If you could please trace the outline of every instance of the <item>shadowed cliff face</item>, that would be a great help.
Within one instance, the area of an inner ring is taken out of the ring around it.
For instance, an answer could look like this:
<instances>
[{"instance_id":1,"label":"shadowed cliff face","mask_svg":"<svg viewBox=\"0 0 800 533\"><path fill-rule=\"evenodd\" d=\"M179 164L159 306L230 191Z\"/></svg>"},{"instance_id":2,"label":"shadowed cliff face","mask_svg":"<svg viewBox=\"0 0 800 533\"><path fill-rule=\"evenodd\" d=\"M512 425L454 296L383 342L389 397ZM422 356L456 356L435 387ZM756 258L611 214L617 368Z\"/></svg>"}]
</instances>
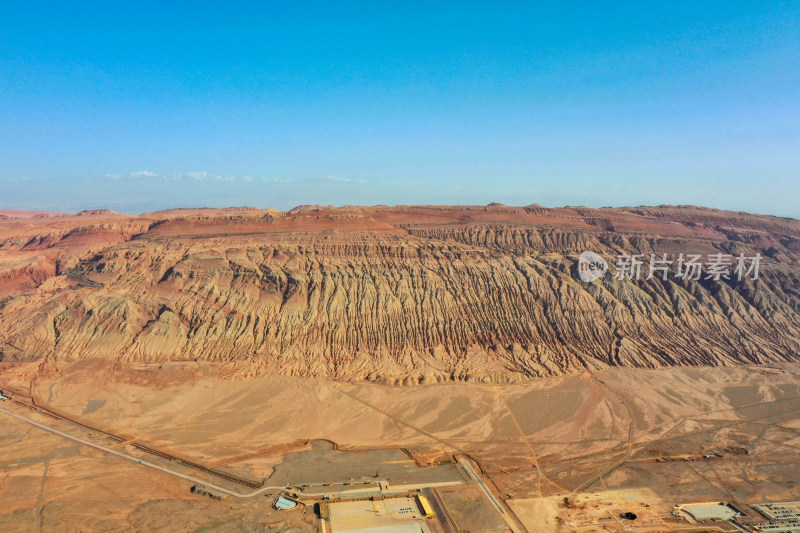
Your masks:
<instances>
[{"instance_id":1,"label":"shadowed cliff face","mask_svg":"<svg viewBox=\"0 0 800 533\"><path fill-rule=\"evenodd\" d=\"M616 209L496 207L301 208L284 214L270 209L176 210L133 217L104 212L0 220L0 357L7 361L49 357L57 361L100 358L146 363L197 360L231 363L238 375L278 374L411 383L456 379L507 381L615 366L648 367L774 363L800 360L800 221L690 207ZM646 264L640 280L618 280L611 275L589 285L578 280L577 259L583 250L595 251L613 265L619 253L663 254L762 254L759 279L686 280L673 276L646 280Z\"/></svg>"}]
</instances>

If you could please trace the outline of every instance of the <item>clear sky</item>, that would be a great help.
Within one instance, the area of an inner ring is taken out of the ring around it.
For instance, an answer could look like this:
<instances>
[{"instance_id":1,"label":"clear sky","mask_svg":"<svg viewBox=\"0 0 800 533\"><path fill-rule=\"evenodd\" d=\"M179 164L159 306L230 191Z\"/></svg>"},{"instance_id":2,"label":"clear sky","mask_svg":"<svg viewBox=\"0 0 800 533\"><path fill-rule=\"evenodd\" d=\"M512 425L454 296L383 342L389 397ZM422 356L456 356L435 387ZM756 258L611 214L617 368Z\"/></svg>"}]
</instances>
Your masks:
<instances>
[{"instance_id":1,"label":"clear sky","mask_svg":"<svg viewBox=\"0 0 800 533\"><path fill-rule=\"evenodd\" d=\"M796 2L749 1L633 2L618 1L498 2L127 2L31 2L0 0L0 208L70 210L105 207L129 213L172 207L246 205L286 209L298 204L488 203L607 206L687 203L800 218L800 5Z\"/></svg>"}]
</instances>

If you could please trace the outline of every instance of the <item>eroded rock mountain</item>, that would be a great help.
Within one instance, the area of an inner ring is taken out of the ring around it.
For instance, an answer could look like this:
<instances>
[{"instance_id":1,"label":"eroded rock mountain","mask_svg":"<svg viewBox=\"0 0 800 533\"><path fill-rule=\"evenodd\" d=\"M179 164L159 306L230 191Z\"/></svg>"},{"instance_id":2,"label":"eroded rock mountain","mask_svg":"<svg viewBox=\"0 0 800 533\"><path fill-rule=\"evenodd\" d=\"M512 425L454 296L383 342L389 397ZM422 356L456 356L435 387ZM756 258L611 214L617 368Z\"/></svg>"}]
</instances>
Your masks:
<instances>
[{"instance_id":1,"label":"eroded rock mountain","mask_svg":"<svg viewBox=\"0 0 800 533\"><path fill-rule=\"evenodd\" d=\"M431 382L455 379L506 381L616 366L647 367L781 363L800 359L800 221L685 206L646 207L613 209L512 207L495 204L484 207L304 207L287 212L244 208L175 210L132 216L102 210L70 215L12 213L0 218L0 358L6 361L48 359L55 363L97 357L151 365L198 360L225 363L239 376L278 374L401 383ZM675 258L680 254L761 256L758 278L683 279L672 272L646 279L650 253ZM588 249L607 259L612 269L602 280L584 284L577 275L579 254ZM641 279L616 279L614 265L620 254L643 254Z\"/></svg>"}]
</instances>

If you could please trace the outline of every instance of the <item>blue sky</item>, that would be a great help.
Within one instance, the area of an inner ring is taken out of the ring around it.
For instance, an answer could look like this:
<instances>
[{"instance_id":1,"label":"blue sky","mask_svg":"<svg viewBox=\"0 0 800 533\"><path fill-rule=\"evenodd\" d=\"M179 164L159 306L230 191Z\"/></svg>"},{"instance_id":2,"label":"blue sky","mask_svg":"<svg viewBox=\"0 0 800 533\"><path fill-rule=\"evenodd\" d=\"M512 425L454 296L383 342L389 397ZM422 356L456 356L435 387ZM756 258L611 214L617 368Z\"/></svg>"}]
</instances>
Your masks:
<instances>
[{"instance_id":1,"label":"blue sky","mask_svg":"<svg viewBox=\"0 0 800 533\"><path fill-rule=\"evenodd\" d=\"M180 206L247 205L285 209L300 204L488 203L607 206L683 203L800 217L800 6L792 2L450 2L281 2L226 3L0 2L0 208L71 210L106 207L131 213Z\"/></svg>"}]
</instances>

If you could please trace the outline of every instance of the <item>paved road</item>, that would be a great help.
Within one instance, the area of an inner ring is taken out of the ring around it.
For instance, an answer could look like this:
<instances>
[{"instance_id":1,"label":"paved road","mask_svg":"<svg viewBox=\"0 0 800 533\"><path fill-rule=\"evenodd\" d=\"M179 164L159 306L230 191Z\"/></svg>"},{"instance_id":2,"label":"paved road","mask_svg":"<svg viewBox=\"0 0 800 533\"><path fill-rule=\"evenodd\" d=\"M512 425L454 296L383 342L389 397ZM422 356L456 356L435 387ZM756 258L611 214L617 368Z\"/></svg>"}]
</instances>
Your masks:
<instances>
[{"instance_id":1,"label":"paved road","mask_svg":"<svg viewBox=\"0 0 800 533\"><path fill-rule=\"evenodd\" d=\"M138 458L110 448L80 438L14 413L0 407L0 412L36 427L40 429L118 457L194 483L199 484L225 494L239 498L251 498L270 491L298 492L294 488L286 486L266 486L249 493L240 493L211 483ZM351 492L363 491L363 488L351 491L342 491L328 490L316 493L302 492L299 497L319 497L332 494L344 494ZM423 483L414 486L412 490L432 487L443 486L443 483ZM454 486L462 482L453 482ZM302 482L294 485L297 486L302 485ZM379 490L376 483L375 491ZM400 492L408 492L404 490Z\"/></svg>"},{"instance_id":2,"label":"paved road","mask_svg":"<svg viewBox=\"0 0 800 533\"><path fill-rule=\"evenodd\" d=\"M34 426L38 428L82 444L135 463L194 483L203 485L221 493L240 498L247 498L254 497L269 491L281 490L288 491L292 490L287 487L281 486L271 486L263 487L250 493L239 493L213 484L208 482L167 468L112 449L74 436L32 420L4 409L0 408L0 412Z\"/></svg>"},{"instance_id":3,"label":"paved road","mask_svg":"<svg viewBox=\"0 0 800 533\"><path fill-rule=\"evenodd\" d=\"M490 500L495 506L502 515L506 514L504 510L500 505L483 481L469 464L466 461L462 460L460 462L464 468L468 470L472 478L479 483L481 487Z\"/></svg>"},{"instance_id":4,"label":"paved road","mask_svg":"<svg viewBox=\"0 0 800 533\"><path fill-rule=\"evenodd\" d=\"M521 533L519 527L509 515L505 511L501 505L497 500L489 488L485 484L480 476L475 471L469 463L465 460L461 459L460 462L465 469L467 469L471 477L479 483L482 489L490 500L496 507L500 513L501 517L514 533Z\"/></svg>"}]
</instances>

